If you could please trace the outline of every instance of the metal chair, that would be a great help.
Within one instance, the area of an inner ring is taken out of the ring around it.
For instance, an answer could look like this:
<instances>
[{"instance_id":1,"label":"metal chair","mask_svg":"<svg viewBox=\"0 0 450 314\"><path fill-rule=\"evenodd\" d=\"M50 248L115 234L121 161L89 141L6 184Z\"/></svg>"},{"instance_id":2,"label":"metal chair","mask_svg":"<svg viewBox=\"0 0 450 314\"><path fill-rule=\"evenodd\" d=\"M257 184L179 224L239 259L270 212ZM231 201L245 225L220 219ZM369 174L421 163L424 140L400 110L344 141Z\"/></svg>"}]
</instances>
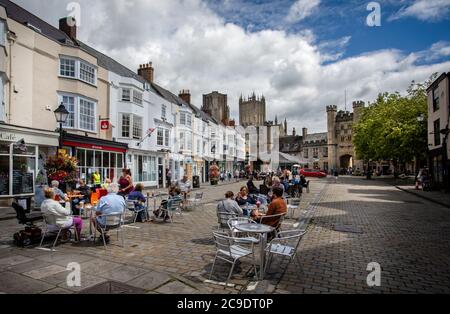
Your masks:
<instances>
[{"instance_id":1,"label":"metal chair","mask_svg":"<svg viewBox=\"0 0 450 314\"><path fill-rule=\"evenodd\" d=\"M257 274L256 262L254 254L254 244L250 241L246 242L240 239L238 239L222 234L214 232L213 235L217 251L214 260L209 278L211 279L217 259L220 259L228 263L232 264L229 274L226 281L227 282L229 281L232 275L236 262L241 259L250 255L252 255L252 261L255 274ZM243 244L248 244L250 247L250 249L243 246ZM237 239L240 242L236 242Z\"/></svg>"},{"instance_id":2,"label":"metal chair","mask_svg":"<svg viewBox=\"0 0 450 314\"><path fill-rule=\"evenodd\" d=\"M79 241L78 235L75 228L75 224L69 227L58 227L57 225L51 224L48 220L48 219L44 214L43 218L44 222L44 229L46 229L42 232L42 236L39 247L42 247L43 242L48 233L56 234L56 237L53 243L52 247L52 251L53 251L60 236L62 231L69 230L73 228L76 240ZM55 230L49 230L49 225L55 226Z\"/></svg>"},{"instance_id":3,"label":"metal chair","mask_svg":"<svg viewBox=\"0 0 450 314\"><path fill-rule=\"evenodd\" d=\"M263 216L260 218L259 223L263 224L272 225L274 228L275 238L281 229L281 226L283 222L286 215L286 213L282 213L282 214L271 215L267 215ZM273 219L277 221L276 222L275 227L274 225L268 223Z\"/></svg>"},{"instance_id":4,"label":"metal chair","mask_svg":"<svg viewBox=\"0 0 450 314\"><path fill-rule=\"evenodd\" d=\"M268 255L264 269L266 271L270 264L274 255L278 255L285 256L289 257L291 261L295 259L300 267L301 266L299 261L297 258L297 252L300 241L306 232L298 229L294 229L296 230L291 230L280 232L277 237L272 240L267 246L265 250Z\"/></svg>"},{"instance_id":5,"label":"metal chair","mask_svg":"<svg viewBox=\"0 0 450 314\"><path fill-rule=\"evenodd\" d=\"M223 230L227 230L225 231L230 232L229 226L228 223L229 220L237 217L238 216L236 213L224 212L219 212L218 210L217 214L218 222L218 230L222 229Z\"/></svg>"},{"instance_id":6,"label":"metal chair","mask_svg":"<svg viewBox=\"0 0 450 314\"><path fill-rule=\"evenodd\" d=\"M103 241L104 246L105 250L107 248L106 243L105 235L107 231L114 230L118 231L117 232L117 238L119 241L119 234L120 232L121 236L122 247L124 247L123 222L124 222L123 217L124 213L117 213L113 214L106 214L97 216L97 218L104 217L105 219L105 225L100 224L97 219L97 227L95 231L94 229L94 243L96 239L96 235L97 231L100 231Z\"/></svg>"},{"instance_id":7,"label":"metal chair","mask_svg":"<svg viewBox=\"0 0 450 314\"><path fill-rule=\"evenodd\" d=\"M198 192L200 193L195 193L195 194L194 198L191 198L187 199L187 207L200 206L201 206L203 210L203 207L201 203L201 202L203 198L203 192Z\"/></svg>"},{"instance_id":8,"label":"metal chair","mask_svg":"<svg viewBox=\"0 0 450 314\"><path fill-rule=\"evenodd\" d=\"M167 213L171 222L172 224L173 222L173 217L175 213L178 213L181 217L182 213L182 206L183 200L179 199L181 200L169 200L168 202L167 209Z\"/></svg>"},{"instance_id":9,"label":"metal chair","mask_svg":"<svg viewBox=\"0 0 450 314\"><path fill-rule=\"evenodd\" d=\"M245 217L235 217L237 218L233 218L229 219L227 223L230 230L232 236L235 237L237 242L242 240L246 241L250 241L254 243L254 244L258 244L260 240L261 239L251 236L250 237L247 233L239 231L236 227L238 224L252 223L256 224L256 222L252 219Z\"/></svg>"},{"instance_id":10,"label":"metal chair","mask_svg":"<svg viewBox=\"0 0 450 314\"><path fill-rule=\"evenodd\" d=\"M291 198L287 207L288 211L288 215L286 216L290 219L293 219L295 214L295 211L300 207L301 199L302 198Z\"/></svg>"},{"instance_id":11,"label":"metal chair","mask_svg":"<svg viewBox=\"0 0 450 314\"><path fill-rule=\"evenodd\" d=\"M133 224L134 223L136 223L137 219L137 218L140 214L140 213L144 212L148 220L149 216L148 218L147 206L149 205L145 204L142 208L140 208L141 204L139 204L139 201L135 200L128 200L128 198L126 202L127 206L127 211L129 212L133 212L134 214Z\"/></svg>"}]
</instances>

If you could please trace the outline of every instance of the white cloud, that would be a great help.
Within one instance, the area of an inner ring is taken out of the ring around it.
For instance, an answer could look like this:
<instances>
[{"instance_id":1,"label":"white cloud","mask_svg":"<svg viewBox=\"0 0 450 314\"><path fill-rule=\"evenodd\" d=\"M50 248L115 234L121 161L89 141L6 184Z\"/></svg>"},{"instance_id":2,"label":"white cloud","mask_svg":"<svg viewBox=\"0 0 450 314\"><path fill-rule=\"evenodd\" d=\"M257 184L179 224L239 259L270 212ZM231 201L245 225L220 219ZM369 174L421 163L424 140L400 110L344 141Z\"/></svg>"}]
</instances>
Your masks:
<instances>
[{"instance_id":1,"label":"white cloud","mask_svg":"<svg viewBox=\"0 0 450 314\"><path fill-rule=\"evenodd\" d=\"M417 0L412 4L410 5L399 10L399 11L389 18L389 20L396 20L401 18L410 17L414 17L420 20L425 21L435 21L439 20L443 18L448 18L450 11L450 0Z\"/></svg>"},{"instance_id":2,"label":"white cloud","mask_svg":"<svg viewBox=\"0 0 450 314\"><path fill-rule=\"evenodd\" d=\"M416 65L421 55L413 54L405 55L401 51L391 50L377 51L350 58L337 57L332 63L324 64L325 60L339 53L339 49L344 49L350 38L345 37L323 44L314 42L313 33L289 34L283 31L269 30L250 32L234 24L227 23L213 12L201 0L130 0L129 6L122 7L123 0L79 0L82 8L82 25L79 31L79 38L131 68L136 70L140 63L154 61L156 82L176 93L182 89L191 89L194 105L201 106L202 94L217 90L227 94L232 114L237 118L239 96L249 94L253 91L266 96L268 107L268 119L273 120L275 115L280 119L288 118L289 129L307 127L313 132L326 130L326 119L325 106L335 104L343 109L344 89L348 90L348 99L374 100L380 91L404 91L412 80L423 81L434 72L450 71L450 61L429 65ZM19 0L18 2L56 26L58 18L65 14L66 2L59 0ZM448 54L448 46L441 44L434 47L441 55Z\"/></svg>"},{"instance_id":3,"label":"white cloud","mask_svg":"<svg viewBox=\"0 0 450 314\"><path fill-rule=\"evenodd\" d=\"M286 21L290 23L294 23L302 20L311 15L314 11L320 4L320 0L297 0L291 7L287 16L286 17Z\"/></svg>"}]
</instances>

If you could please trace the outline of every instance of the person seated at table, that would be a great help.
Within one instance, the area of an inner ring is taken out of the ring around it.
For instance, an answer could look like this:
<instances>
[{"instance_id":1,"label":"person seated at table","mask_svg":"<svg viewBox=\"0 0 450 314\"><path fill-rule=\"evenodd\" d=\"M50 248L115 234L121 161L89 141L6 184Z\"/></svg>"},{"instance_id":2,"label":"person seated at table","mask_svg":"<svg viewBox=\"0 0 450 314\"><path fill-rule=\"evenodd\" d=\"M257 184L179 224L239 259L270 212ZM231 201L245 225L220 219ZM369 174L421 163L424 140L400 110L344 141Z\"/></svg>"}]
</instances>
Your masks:
<instances>
[{"instance_id":1,"label":"person seated at table","mask_svg":"<svg viewBox=\"0 0 450 314\"><path fill-rule=\"evenodd\" d=\"M248 194L248 190L246 187L242 187L236 198L236 200L239 206L254 205L256 204L256 200Z\"/></svg>"},{"instance_id":2,"label":"person seated at table","mask_svg":"<svg viewBox=\"0 0 450 314\"><path fill-rule=\"evenodd\" d=\"M178 181L177 184L177 185L181 192L183 196L184 201L185 200L187 199L187 195L191 192L192 188L191 182L188 180L188 176L186 175L184 175L182 179L183 180Z\"/></svg>"},{"instance_id":3,"label":"person seated at table","mask_svg":"<svg viewBox=\"0 0 450 314\"><path fill-rule=\"evenodd\" d=\"M123 197L117 194L119 190L119 186L113 183L109 185L107 190L108 194L100 199L98 204L96 208L96 216L91 218L91 222L95 229L101 232L100 228L106 228L106 217L103 215L119 214L123 214L126 205L125 201ZM109 236L105 233L105 242L109 242Z\"/></svg>"},{"instance_id":4,"label":"person seated at table","mask_svg":"<svg viewBox=\"0 0 450 314\"><path fill-rule=\"evenodd\" d=\"M274 188L280 188L283 190L283 194L285 192L285 188L283 184L282 185L281 181L279 177L274 177L272 180L272 184L271 188L272 192Z\"/></svg>"},{"instance_id":5,"label":"person seated at table","mask_svg":"<svg viewBox=\"0 0 450 314\"><path fill-rule=\"evenodd\" d=\"M79 195L80 195L80 197L74 198L72 201L72 210L74 215L79 215L81 211L82 207L83 204L90 201L90 197L91 193L90 187L87 185L83 179L79 179L79 187L74 190L74 194Z\"/></svg>"},{"instance_id":6,"label":"person seated at table","mask_svg":"<svg viewBox=\"0 0 450 314\"><path fill-rule=\"evenodd\" d=\"M233 199L234 195L233 191L228 191L225 195L225 199L219 202L217 206L217 212L220 213L233 213L239 216L243 216L243 214L244 214L242 209L237 202Z\"/></svg>"},{"instance_id":7,"label":"person seated at table","mask_svg":"<svg viewBox=\"0 0 450 314\"><path fill-rule=\"evenodd\" d=\"M145 211L141 210L145 208L146 198L143 194L144 187L143 184L139 183L135 186L134 191L132 191L128 196L128 200L130 201L134 201L135 205L135 211L139 211L139 215L136 221L139 222L147 222L146 217Z\"/></svg>"},{"instance_id":8,"label":"person seated at table","mask_svg":"<svg viewBox=\"0 0 450 314\"><path fill-rule=\"evenodd\" d=\"M101 185L102 189L107 189L110 184L112 183L111 179L107 178L106 178L104 183Z\"/></svg>"},{"instance_id":9,"label":"person seated at table","mask_svg":"<svg viewBox=\"0 0 450 314\"><path fill-rule=\"evenodd\" d=\"M41 205L41 211L48 225L50 231L55 231L60 228L67 229L75 225L77 235L76 239L79 241L81 234L82 227L83 223L81 217L72 217L69 209L62 207L60 203L54 200L55 194L54 189L48 188L44 190L45 199ZM67 239L67 233L65 232L61 235L63 239Z\"/></svg>"},{"instance_id":10,"label":"person seated at table","mask_svg":"<svg viewBox=\"0 0 450 314\"><path fill-rule=\"evenodd\" d=\"M169 218L168 212L167 209L172 205L174 201L178 201L183 200L181 195L181 191L179 187L175 187L169 191L169 196L168 200L163 200L159 208L153 212L154 216L157 217L164 217L164 221L168 220Z\"/></svg>"},{"instance_id":11,"label":"person seated at table","mask_svg":"<svg viewBox=\"0 0 450 314\"><path fill-rule=\"evenodd\" d=\"M55 180L54 179L51 183L51 185L55 195L55 200L59 202L64 208L65 206L66 201L69 201L69 199L66 194L62 192L59 188L59 181Z\"/></svg>"},{"instance_id":12,"label":"person seated at table","mask_svg":"<svg viewBox=\"0 0 450 314\"><path fill-rule=\"evenodd\" d=\"M276 187L272 190L274 198L268 207L266 214L263 214L256 211L252 212L252 217L257 221L262 221L262 223L273 227L277 227L280 219L280 217L272 217L265 219L261 219L262 217L267 216L271 216L281 214L287 214L287 206L286 202L283 198L283 191L280 187Z\"/></svg>"},{"instance_id":13,"label":"person seated at table","mask_svg":"<svg viewBox=\"0 0 450 314\"><path fill-rule=\"evenodd\" d=\"M260 192L258 188L254 185L253 180L253 176L250 176L250 177L247 183L247 188L249 193L252 194L260 194Z\"/></svg>"}]
</instances>

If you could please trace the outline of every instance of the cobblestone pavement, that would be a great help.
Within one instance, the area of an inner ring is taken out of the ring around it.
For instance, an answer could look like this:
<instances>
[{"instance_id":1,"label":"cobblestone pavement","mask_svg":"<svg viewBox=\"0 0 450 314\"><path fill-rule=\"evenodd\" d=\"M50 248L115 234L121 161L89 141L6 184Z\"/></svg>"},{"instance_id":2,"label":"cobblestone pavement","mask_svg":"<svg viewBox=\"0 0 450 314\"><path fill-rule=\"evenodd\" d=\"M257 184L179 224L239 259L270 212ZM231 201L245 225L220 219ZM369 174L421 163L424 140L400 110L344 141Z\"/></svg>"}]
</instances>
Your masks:
<instances>
[{"instance_id":1,"label":"cobblestone pavement","mask_svg":"<svg viewBox=\"0 0 450 314\"><path fill-rule=\"evenodd\" d=\"M45 251L35 248L22 248L13 247L11 241L13 233L20 229L15 219L11 219L0 221L0 292L14 293L73 293L112 280L143 289L152 293L241 293L252 278L245 275L250 268L250 264L245 262L237 266L230 284L226 286L222 283L229 271L229 264L218 263L212 279L218 282L204 283L208 278L215 252L212 236L212 231L217 229L217 221L215 208L218 200L222 198L226 190L238 191L244 182L216 186L204 186L199 190L205 192L203 205L191 211L186 211L180 216L176 216L173 223L140 223L124 228L125 247L120 247L114 233L111 233L111 243L105 251L101 243L84 242L80 244L65 243L58 246L56 252ZM66 280L68 273L66 267L71 261L81 264L81 287L67 287ZM304 197L305 207L313 192ZM88 229L87 220L82 232L87 235ZM324 183L318 183L312 191L321 187Z\"/></svg>"},{"instance_id":2,"label":"cobblestone pavement","mask_svg":"<svg viewBox=\"0 0 450 314\"><path fill-rule=\"evenodd\" d=\"M13 293L71 293L111 281L122 283L149 293L342 293L359 292L363 293L384 292L449 292L450 270L449 246L450 220L449 210L398 190L394 187L374 181L368 182L359 178L340 178L336 185L333 180L312 180L311 193L303 195L301 211L296 214L301 223L296 220L287 220L283 229L304 227L309 222L308 232L303 239L299 251L301 267L285 260L273 263L266 280L255 286L252 277L246 275L251 265L244 261L238 265L228 286L218 283L225 279L230 265L219 263L212 279L217 282L205 282L209 275L215 251L212 239L212 231L216 229L215 206L226 190L238 191L243 182L216 187L204 186L200 189L206 193L203 206L176 217L173 224L154 223L138 224L124 228L125 246L120 247L114 233L106 251L100 243L85 242L78 244L67 243L59 245L55 253L34 248L16 248L11 245L12 234L20 229L15 220L0 220L0 292ZM381 287L368 288L366 284L368 262L378 262L382 268ZM66 267L70 262L78 262L81 267L81 287L68 287L66 283L67 272ZM359 233L346 233L333 230L341 225L356 228ZM82 232L87 233L88 227L86 223Z\"/></svg>"},{"instance_id":3,"label":"cobblestone pavement","mask_svg":"<svg viewBox=\"0 0 450 314\"><path fill-rule=\"evenodd\" d=\"M313 218L309 231L303 239L299 250L301 267L291 263L280 280L272 280L271 284L276 285L275 293L450 293L450 213L449 209L401 191L380 181L367 181L360 178L340 178L337 184L330 180L314 211ZM382 269L380 287L368 287L366 280L369 273L366 269L370 262L378 262ZM339 232L335 228L344 227L357 233Z\"/></svg>"}]
</instances>

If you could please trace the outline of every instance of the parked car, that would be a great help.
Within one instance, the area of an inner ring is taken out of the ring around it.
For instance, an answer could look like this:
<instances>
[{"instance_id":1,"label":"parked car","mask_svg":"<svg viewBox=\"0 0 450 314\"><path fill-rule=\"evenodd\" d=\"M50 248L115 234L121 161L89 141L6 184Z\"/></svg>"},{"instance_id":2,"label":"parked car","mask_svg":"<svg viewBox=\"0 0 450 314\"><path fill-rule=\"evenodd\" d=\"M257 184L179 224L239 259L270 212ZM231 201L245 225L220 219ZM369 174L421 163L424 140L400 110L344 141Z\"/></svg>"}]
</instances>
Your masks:
<instances>
[{"instance_id":1,"label":"parked car","mask_svg":"<svg viewBox=\"0 0 450 314\"><path fill-rule=\"evenodd\" d=\"M318 170L312 169L301 169L300 171L301 175L303 175L306 177L315 177L322 178L327 177L327 174L324 172Z\"/></svg>"}]
</instances>

